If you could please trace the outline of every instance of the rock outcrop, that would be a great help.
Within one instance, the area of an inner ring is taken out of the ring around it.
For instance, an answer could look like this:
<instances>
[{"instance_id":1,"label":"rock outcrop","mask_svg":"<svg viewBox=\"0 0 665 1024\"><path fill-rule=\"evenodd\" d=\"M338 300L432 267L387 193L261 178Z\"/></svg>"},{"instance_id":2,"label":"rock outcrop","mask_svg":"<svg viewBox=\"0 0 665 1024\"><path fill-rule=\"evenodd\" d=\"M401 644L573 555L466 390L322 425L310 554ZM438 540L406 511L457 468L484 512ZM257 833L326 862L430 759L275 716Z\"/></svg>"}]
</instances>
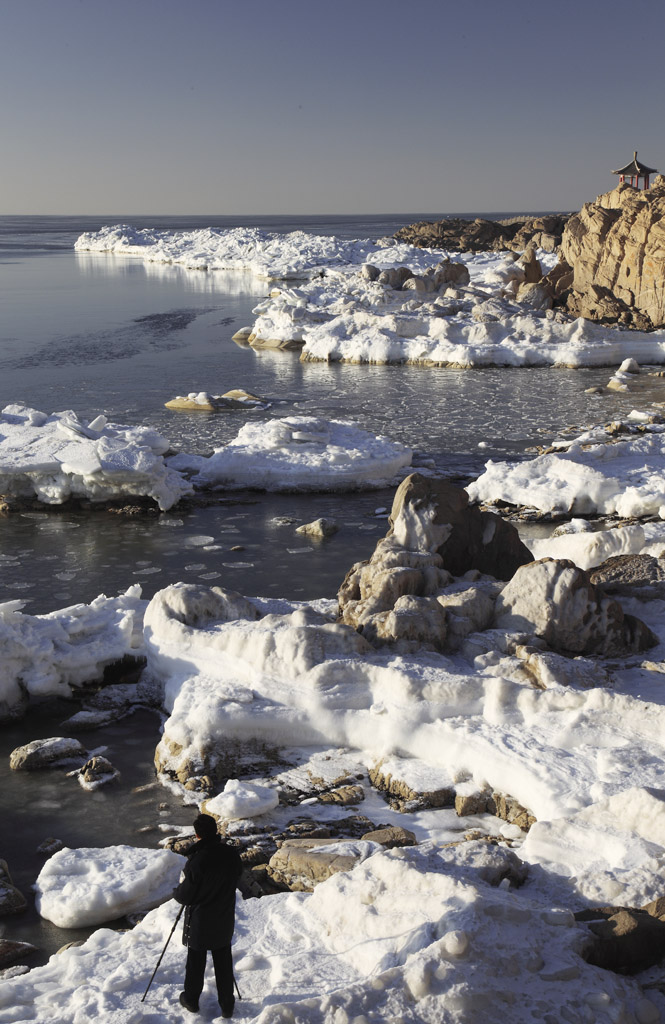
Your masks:
<instances>
[{"instance_id":1,"label":"rock outcrop","mask_svg":"<svg viewBox=\"0 0 665 1024\"><path fill-rule=\"evenodd\" d=\"M498 597L495 608L495 627L509 631L542 637L552 650L570 655L598 655L613 657L647 649L658 642L646 624L633 616L625 614L620 604L594 585L586 571L579 568L571 561L545 558L520 568Z\"/></svg>"},{"instance_id":2,"label":"rock outcrop","mask_svg":"<svg viewBox=\"0 0 665 1024\"><path fill-rule=\"evenodd\" d=\"M561 257L572 273L571 290L567 300L568 310L575 315L606 322L617 322L642 330L665 325L665 178L659 176L651 189L639 190L624 182L586 205L568 221L561 240Z\"/></svg>"},{"instance_id":3,"label":"rock outcrop","mask_svg":"<svg viewBox=\"0 0 665 1024\"><path fill-rule=\"evenodd\" d=\"M338 595L341 621L356 628L374 645L398 642L420 646L424 644L439 650L456 650L469 633L487 627L491 621L497 579L509 579L519 566L532 560L532 555L522 543L515 528L495 515L469 506L467 492L444 481L412 474L403 481L396 493L391 513L389 533L378 543L370 561L354 565L344 580Z\"/></svg>"},{"instance_id":4,"label":"rock outcrop","mask_svg":"<svg viewBox=\"0 0 665 1024\"><path fill-rule=\"evenodd\" d=\"M551 215L541 217L518 217L495 221L482 218L471 220L460 218L447 218L436 222L422 221L401 228L394 236L397 240L406 242L415 246L429 248L440 248L470 252L507 249L520 252L530 244L553 253L561 242L562 233L569 215Z\"/></svg>"}]
</instances>

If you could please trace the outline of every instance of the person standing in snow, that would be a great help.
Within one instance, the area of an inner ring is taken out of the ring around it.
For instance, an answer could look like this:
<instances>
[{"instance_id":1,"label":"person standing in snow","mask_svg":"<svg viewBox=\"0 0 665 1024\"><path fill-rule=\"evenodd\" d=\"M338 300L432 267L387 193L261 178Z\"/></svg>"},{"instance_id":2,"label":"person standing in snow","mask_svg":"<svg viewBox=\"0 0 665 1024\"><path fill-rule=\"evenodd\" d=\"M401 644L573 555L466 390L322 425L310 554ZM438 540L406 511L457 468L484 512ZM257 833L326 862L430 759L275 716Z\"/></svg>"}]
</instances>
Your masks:
<instances>
[{"instance_id":1,"label":"person standing in snow","mask_svg":"<svg viewBox=\"0 0 665 1024\"><path fill-rule=\"evenodd\" d=\"M200 995L203 988L207 951L212 953L218 997L223 1018L231 1018L235 1005L233 968L231 946L235 920L235 891L242 869L242 863L236 850L222 842L217 830L215 818L201 813L194 822L194 829L198 840L188 853L183 880L173 892L174 899L185 906L183 943L188 948L184 986L179 998L181 1005L191 1012L198 1012Z\"/></svg>"}]
</instances>

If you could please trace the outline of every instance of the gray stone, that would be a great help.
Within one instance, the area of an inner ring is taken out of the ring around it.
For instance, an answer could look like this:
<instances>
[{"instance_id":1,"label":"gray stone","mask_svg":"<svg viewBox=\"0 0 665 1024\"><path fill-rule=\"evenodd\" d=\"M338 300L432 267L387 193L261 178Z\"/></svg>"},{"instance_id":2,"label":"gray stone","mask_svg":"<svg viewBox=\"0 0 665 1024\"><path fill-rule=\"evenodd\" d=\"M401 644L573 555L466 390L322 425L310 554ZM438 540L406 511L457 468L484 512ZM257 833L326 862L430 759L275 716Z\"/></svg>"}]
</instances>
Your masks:
<instances>
[{"instance_id":1,"label":"gray stone","mask_svg":"<svg viewBox=\"0 0 665 1024\"><path fill-rule=\"evenodd\" d=\"M10 875L8 866L6 861L0 859L0 916L8 915L23 912L27 907L27 902L24 896L14 885Z\"/></svg>"},{"instance_id":2,"label":"gray stone","mask_svg":"<svg viewBox=\"0 0 665 1024\"><path fill-rule=\"evenodd\" d=\"M15 770L24 770L29 771L56 767L87 759L88 753L78 740L67 737L54 737L49 739L37 740L14 749L10 755L10 769Z\"/></svg>"}]
</instances>

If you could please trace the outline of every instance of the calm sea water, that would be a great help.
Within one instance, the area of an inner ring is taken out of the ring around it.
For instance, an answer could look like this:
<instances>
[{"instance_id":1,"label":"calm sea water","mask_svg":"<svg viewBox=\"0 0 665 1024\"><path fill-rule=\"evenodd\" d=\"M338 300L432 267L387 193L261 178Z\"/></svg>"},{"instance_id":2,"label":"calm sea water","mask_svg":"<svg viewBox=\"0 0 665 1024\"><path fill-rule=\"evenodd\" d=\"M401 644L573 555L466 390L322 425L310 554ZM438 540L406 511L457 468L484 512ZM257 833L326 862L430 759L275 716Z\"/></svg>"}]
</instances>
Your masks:
<instances>
[{"instance_id":1,"label":"calm sea water","mask_svg":"<svg viewBox=\"0 0 665 1024\"><path fill-rule=\"evenodd\" d=\"M300 363L297 353L259 352L233 344L232 333L253 320L252 307L265 295L266 285L249 275L199 271L72 251L78 234L118 221L173 230L250 225L278 231L304 230L350 237L381 237L416 219L436 219L440 214L406 214L401 217L10 217L0 218L0 406L19 401L48 412L69 408L88 418L102 412L117 423L149 423L165 434L176 449L205 453L234 437L244 420L297 413L354 419L371 431L394 437L434 460L445 475L463 478L479 473L488 457L520 456L527 446L569 425L613 415L629 398L584 395L585 387L607 380L607 370L480 369L466 370ZM146 597L175 579L204 579L247 592L306 597L333 595L347 565L371 552L379 528L373 510L390 502L390 493L347 496L234 496L252 504L221 506L150 519L90 514L28 513L3 520L0 529L0 600L22 597L28 611L41 612L141 582ZM175 413L163 407L173 395L202 390L220 392L242 386L271 400L269 412ZM294 526L323 514L340 518L341 531L324 545L295 540ZM192 555L200 536L212 537L219 551ZM289 516L295 524L274 521Z\"/></svg>"},{"instance_id":2,"label":"calm sea water","mask_svg":"<svg viewBox=\"0 0 665 1024\"><path fill-rule=\"evenodd\" d=\"M462 478L479 473L487 457L521 457L526 447L568 426L613 417L633 405L632 397L585 395L585 387L607 381L608 370L441 370L416 367L377 367L300 363L297 353L259 352L234 345L230 336L252 320L252 310L267 286L248 275L212 273L73 252L78 234L117 222L172 230L249 225L278 231L303 230L347 237L382 237L417 219L437 219L441 214L409 214L402 217L52 217L0 217L0 406L19 401L48 412L69 408L88 418L102 412L118 423L147 423L160 429L178 449L205 453L234 436L245 419L300 413L355 419L368 429L401 440L435 461L443 473ZM0 600L23 598L27 612L39 613L141 583L145 598L177 579L223 585L245 593L300 598L333 596L349 564L369 555L386 524L374 511L391 504L391 491L347 495L288 495L234 494L226 504L153 516L117 516L101 512L64 513L33 511L0 519ZM69 845L156 844L160 825L187 822L192 815L161 789L135 794L132 787L153 779L150 751L158 740L159 718L146 712L86 739L92 747L103 744L124 775L116 788L89 795L59 773L24 776L7 770L10 749L35 737L60 734L59 722L73 710L56 706L0 728L0 813L4 826L0 856L8 859L17 883L27 892L44 861L34 850L46 836L56 835ZM174 413L163 407L173 395L202 390L221 392L240 385L271 400L268 412ZM40 922L33 907L25 916L0 920L0 935L36 942L42 951L27 961L37 964L74 935ZM341 531L323 544L303 539L294 528L321 515L337 518ZM137 832L145 824L156 831Z\"/></svg>"}]
</instances>

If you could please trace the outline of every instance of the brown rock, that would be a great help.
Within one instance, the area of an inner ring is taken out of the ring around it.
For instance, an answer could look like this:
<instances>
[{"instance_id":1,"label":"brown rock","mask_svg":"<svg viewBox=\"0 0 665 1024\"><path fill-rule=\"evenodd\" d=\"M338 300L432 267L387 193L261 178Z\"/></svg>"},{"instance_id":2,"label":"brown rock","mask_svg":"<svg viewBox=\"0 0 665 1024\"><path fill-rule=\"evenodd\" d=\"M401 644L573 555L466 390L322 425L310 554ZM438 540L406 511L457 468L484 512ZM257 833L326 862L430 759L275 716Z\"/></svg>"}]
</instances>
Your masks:
<instances>
[{"instance_id":1,"label":"brown rock","mask_svg":"<svg viewBox=\"0 0 665 1024\"><path fill-rule=\"evenodd\" d=\"M593 935L592 940L584 955L586 960L593 965L624 974L633 974L660 963L665 956L665 922L643 910L624 908L610 908L616 912L600 920L591 922L588 926Z\"/></svg>"},{"instance_id":2,"label":"brown rock","mask_svg":"<svg viewBox=\"0 0 665 1024\"><path fill-rule=\"evenodd\" d=\"M37 947L27 942L16 941L0 938L0 970L21 959L28 954L37 951Z\"/></svg>"},{"instance_id":3,"label":"brown rock","mask_svg":"<svg viewBox=\"0 0 665 1024\"><path fill-rule=\"evenodd\" d=\"M414 833L400 826L386 826L386 827L369 832L361 837L364 840L370 841L378 843L388 849L417 845L417 841Z\"/></svg>"},{"instance_id":4,"label":"brown rock","mask_svg":"<svg viewBox=\"0 0 665 1024\"><path fill-rule=\"evenodd\" d=\"M579 213L570 218L563 234L561 246L562 257L574 270L572 290L567 307L572 313L603 321L620 321L643 330L665 324L665 184L658 182L651 189L640 191L625 183L584 205Z\"/></svg>"},{"instance_id":5,"label":"brown rock","mask_svg":"<svg viewBox=\"0 0 665 1024\"><path fill-rule=\"evenodd\" d=\"M552 650L571 655L598 654L611 657L644 650L658 642L647 626L639 620L624 613L619 603L608 597L592 583L588 573L570 561L546 558L521 567L499 595L495 608L495 626L503 630L542 637Z\"/></svg>"}]
</instances>

